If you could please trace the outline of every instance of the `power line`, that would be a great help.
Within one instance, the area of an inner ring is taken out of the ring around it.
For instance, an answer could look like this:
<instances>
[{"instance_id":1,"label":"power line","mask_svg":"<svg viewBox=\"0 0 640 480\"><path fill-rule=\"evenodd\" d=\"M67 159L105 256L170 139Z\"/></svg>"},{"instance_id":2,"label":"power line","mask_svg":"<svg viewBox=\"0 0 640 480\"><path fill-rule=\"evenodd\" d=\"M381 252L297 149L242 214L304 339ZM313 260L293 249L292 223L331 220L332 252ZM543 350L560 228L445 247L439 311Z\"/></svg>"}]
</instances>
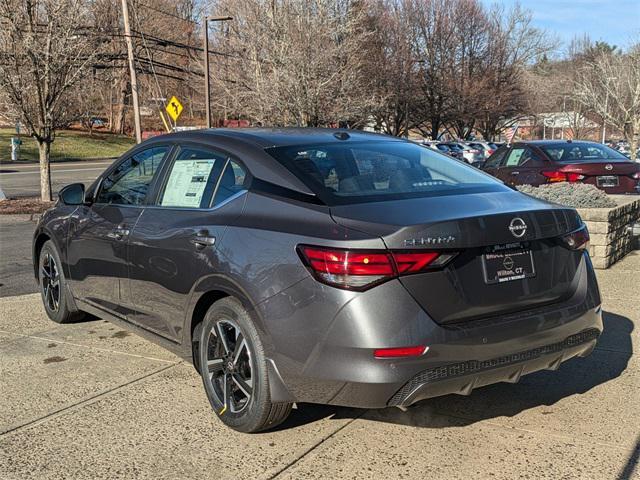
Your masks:
<instances>
[{"instance_id":1,"label":"power line","mask_svg":"<svg viewBox=\"0 0 640 480\"><path fill-rule=\"evenodd\" d=\"M167 11L138 1L137 3L140 5L149 9L165 15L168 16L187 22L192 23L197 25L199 23L189 18L185 18Z\"/></svg>"}]
</instances>

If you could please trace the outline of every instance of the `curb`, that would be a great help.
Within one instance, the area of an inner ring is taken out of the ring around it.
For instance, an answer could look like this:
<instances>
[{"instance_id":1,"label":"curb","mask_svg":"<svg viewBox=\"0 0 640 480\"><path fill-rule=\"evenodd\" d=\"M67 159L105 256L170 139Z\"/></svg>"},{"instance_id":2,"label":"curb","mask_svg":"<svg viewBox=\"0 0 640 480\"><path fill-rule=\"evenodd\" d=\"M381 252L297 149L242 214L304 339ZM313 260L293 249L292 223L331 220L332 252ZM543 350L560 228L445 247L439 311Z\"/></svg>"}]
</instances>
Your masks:
<instances>
[{"instance_id":1,"label":"curb","mask_svg":"<svg viewBox=\"0 0 640 480\"><path fill-rule=\"evenodd\" d=\"M102 161L115 160L120 157L107 157L85 158L72 158L54 159L50 161L50 164L64 163L69 162L81 162ZM26 165L39 164L39 160L21 160L17 161L5 160L0 160L0 165Z\"/></svg>"}]
</instances>

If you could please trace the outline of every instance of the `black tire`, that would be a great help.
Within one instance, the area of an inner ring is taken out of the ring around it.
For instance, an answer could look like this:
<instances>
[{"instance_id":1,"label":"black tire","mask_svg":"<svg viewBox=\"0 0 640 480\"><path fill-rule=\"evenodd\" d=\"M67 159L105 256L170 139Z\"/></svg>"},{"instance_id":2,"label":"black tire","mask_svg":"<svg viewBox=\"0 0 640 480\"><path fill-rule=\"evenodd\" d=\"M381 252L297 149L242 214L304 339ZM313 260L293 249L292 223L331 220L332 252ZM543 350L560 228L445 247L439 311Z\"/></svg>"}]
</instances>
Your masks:
<instances>
[{"instance_id":1,"label":"black tire","mask_svg":"<svg viewBox=\"0 0 640 480\"><path fill-rule=\"evenodd\" d=\"M45 310L49 318L53 321L60 324L76 322L82 320L85 316L84 312L73 309L73 304L69 296L61 261L55 245L50 239L44 244L40 253L38 268L38 278L40 287L40 291Z\"/></svg>"},{"instance_id":2,"label":"black tire","mask_svg":"<svg viewBox=\"0 0 640 480\"><path fill-rule=\"evenodd\" d=\"M199 363L206 394L213 409L222 422L234 430L246 433L253 433L273 428L283 422L288 416L292 407L291 403L271 403L267 365L262 342L249 314L238 300L228 297L214 303L207 312L200 333ZM226 382L227 390L223 389Z\"/></svg>"}]
</instances>

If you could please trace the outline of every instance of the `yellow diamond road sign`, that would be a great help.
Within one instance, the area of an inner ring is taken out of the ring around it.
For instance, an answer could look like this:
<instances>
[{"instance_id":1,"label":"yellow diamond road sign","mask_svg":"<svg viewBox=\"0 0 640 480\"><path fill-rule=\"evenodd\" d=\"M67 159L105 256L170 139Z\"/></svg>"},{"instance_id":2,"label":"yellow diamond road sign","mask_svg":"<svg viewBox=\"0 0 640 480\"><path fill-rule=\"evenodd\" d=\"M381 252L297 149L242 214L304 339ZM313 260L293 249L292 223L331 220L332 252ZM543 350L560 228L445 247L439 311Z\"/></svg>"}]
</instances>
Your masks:
<instances>
[{"instance_id":1,"label":"yellow diamond road sign","mask_svg":"<svg viewBox=\"0 0 640 480\"><path fill-rule=\"evenodd\" d=\"M167 112L174 122L178 119L183 109L183 107L179 100L173 95L168 103L165 108Z\"/></svg>"}]
</instances>

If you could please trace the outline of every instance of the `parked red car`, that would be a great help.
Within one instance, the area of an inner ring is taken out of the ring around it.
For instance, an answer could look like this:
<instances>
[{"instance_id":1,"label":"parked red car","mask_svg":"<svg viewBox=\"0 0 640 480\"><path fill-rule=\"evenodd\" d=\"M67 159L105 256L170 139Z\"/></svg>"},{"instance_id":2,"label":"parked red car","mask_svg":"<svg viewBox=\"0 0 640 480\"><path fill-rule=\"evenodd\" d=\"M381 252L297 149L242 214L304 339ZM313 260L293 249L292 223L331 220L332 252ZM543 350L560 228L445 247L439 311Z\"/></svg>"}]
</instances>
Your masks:
<instances>
[{"instance_id":1,"label":"parked red car","mask_svg":"<svg viewBox=\"0 0 640 480\"><path fill-rule=\"evenodd\" d=\"M594 185L608 193L620 194L625 193L640 193L640 164L632 161L622 154L602 144L584 141L572 141L542 140L538 141L519 142L501 147L488 158L481 168L488 173L511 185L522 185L527 184L536 186L559 182L578 182Z\"/></svg>"}]
</instances>

